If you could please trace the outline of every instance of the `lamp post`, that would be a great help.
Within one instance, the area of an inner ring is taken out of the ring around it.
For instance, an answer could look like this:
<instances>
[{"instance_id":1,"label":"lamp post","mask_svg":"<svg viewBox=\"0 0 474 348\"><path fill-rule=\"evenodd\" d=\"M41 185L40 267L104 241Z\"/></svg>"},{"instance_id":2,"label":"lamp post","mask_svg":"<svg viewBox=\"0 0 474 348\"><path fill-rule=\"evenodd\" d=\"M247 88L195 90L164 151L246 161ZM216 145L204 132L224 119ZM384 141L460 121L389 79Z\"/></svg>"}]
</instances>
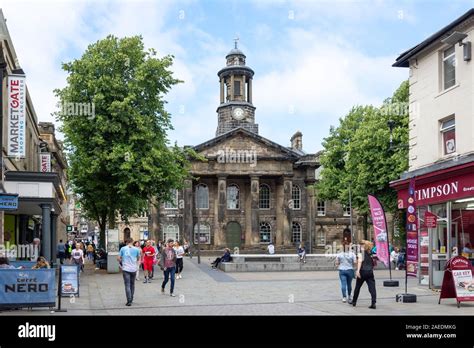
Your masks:
<instances>
[{"instance_id":1,"label":"lamp post","mask_svg":"<svg viewBox=\"0 0 474 348\"><path fill-rule=\"evenodd\" d=\"M197 215L197 235L198 233L197 242L197 248L198 264L202 263L200 262L200 215L199 198L201 193L202 187L202 186L197 185L196 188L195 199Z\"/></svg>"}]
</instances>

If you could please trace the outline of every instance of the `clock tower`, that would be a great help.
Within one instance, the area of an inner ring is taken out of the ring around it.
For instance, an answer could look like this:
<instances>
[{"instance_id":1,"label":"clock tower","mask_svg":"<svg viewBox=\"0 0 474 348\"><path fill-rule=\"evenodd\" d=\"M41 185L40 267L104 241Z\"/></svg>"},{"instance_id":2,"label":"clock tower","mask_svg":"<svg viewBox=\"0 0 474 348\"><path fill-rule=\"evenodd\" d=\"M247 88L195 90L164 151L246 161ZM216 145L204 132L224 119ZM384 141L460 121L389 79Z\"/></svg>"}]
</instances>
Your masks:
<instances>
[{"instance_id":1,"label":"clock tower","mask_svg":"<svg viewBox=\"0 0 474 348\"><path fill-rule=\"evenodd\" d=\"M220 104L217 109L218 117L218 126L216 132L216 137L238 127L241 127L258 134L258 126L255 122L255 108L252 103L252 81L254 73L252 69L245 65L246 56L237 46L237 40L236 38L235 47L226 55L226 67L222 68L218 73L220 84Z\"/></svg>"}]
</instances>

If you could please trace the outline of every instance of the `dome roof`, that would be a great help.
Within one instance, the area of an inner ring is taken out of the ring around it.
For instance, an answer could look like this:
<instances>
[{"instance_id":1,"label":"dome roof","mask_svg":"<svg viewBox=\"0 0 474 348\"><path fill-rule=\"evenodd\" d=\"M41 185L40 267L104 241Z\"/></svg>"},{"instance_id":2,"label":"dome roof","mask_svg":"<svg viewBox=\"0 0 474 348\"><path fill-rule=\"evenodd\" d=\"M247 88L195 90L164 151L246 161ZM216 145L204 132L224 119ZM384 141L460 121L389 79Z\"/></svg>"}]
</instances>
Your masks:
<instances>
[{"instance_id":1,"label":"dome roof","mask_svg":"<svg viewBox=\"0 0 474 348\"><path fill-rule=\"evenodd\" d=\"M233 55L239 55L241 56L246 57L245 55L241 50L237 48L233 48L226 56L226 58Z\"/></svg>"}]
</instances>

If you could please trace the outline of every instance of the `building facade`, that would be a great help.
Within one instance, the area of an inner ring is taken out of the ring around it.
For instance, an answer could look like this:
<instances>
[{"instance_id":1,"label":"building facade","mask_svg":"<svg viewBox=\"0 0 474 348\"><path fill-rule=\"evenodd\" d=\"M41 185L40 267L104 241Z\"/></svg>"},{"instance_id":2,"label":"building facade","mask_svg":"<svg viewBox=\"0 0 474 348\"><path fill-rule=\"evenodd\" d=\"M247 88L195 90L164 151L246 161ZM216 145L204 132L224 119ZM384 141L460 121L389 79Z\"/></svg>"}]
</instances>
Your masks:
<instances>
[{"instance_id":1,"label":"building facade","mask_svg":"<svg viewBox=\"0 0 474 348\"><path fill-rule=\"evenodd\" d=\"M25 81L26 74L20 66L2 11L0 9L0 68L2 72L1 86L2 90L2 108L0 109L3 123L2 144L2 155L3 163L1 179L1 184L2 193L18 195L18 208L10 211L0 211L0 216L2 220L0 224L0 244L22 245L31 243L34 238L40 238L41 253L50 261L54 259L57 241L62 234L67 213L64 208L66 200L65 189L66 176L65 171L66 165L59 144L54 137L54 127L40 127L30 94L26 82L18 94L15 89L16 85L8 78L13 77L19 81ZM16 129L15 119L9 120L10 109L16 106L8 102L11 95L12 99L19 98L19 104L23 104L24 123ZM12 155L11 151L13 139L15 143L15 149L24 148L16 155ZM40 157L48 153L49 157Z\"/></svg>"},{"instance_id":2,"label":"building facade","mask_svg":"<svg viewBox=\"0 0 474 348\"><path fill-rule=\"evenodd\" d=\"M169 238L189 241L193 244L199 243L201 249L220 249L224 247L252 250L264 250L269 243L274 243L278 251L293 250L301 242L314 252L324 252L326 244L342 240L342 230L350 225L350 214L338 204L317 201L315 192L316 170L319 166L319 155L312 153L306 153L303 149L303 134L297 131L290 139L291 146L285 147L261 136L256 121L256 108L253 103L252 83L255 72L246 65L246 55L236 47L226 55L226 66L218 72L220 95L217 111L218 123L215 137L192 148L207 160L203 161L193 160L191 173L195 180L188 180L183 190L174 190L172 202L163 202L151 210L150 225L157 239L165 240Z\"/></svg>"},{"instance_id":3,"label":"building facade","mask_svg":"<svg viewBox=\"0 0 474 348\"><path fill-rule=\"evenodd\" d=\"M399 208L403 209L407 208L408 186L411 179L415 184L415 198L418 209L419 224L418 241L418 273L420 282L434 288L441 288L445 262L454 255L469 251L468 245L474 243L474 81L474 72L472 60L472 42L474 38L474 8L466 13L419 44L402 54L393 66L409 68L410 96L410 124L409 171L403 174L400 179L390 184L398 191ZM436 214L435 226L425 224L425 218L429 213ZM472 253L466 252L465 256L473 258Z\"/></svg>"}]
</instances>

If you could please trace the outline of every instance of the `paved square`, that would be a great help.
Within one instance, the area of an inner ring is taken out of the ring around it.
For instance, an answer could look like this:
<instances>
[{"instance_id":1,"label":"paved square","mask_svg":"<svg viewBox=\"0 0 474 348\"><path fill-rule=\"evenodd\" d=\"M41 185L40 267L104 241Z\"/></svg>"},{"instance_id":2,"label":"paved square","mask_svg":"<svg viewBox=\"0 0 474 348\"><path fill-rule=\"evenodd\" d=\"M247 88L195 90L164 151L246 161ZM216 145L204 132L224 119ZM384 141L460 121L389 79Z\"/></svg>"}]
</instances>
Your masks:
<instances>
[{"instance_id":1,"label":"paved square","mask_svg":"<svg viewBox=\"0 0 474 348\"><path fill-rule=\"evenodd\" d=\"M162 271L155 272L155 278L151 284L142 284L143 278L136 282L135 299L132 307L126 307L122 274L108 274L103 270L94 270L89 264L85 273L81 275L80 297L72 299L64 298L62 303L67 312L51 314L47 309L36 308L31 311L25 310L4 312L0 314L17 315L41 314L48 315L472 315L474 311L474 303L463 303L458 309L454 299L446 299L438 306L439 293L417 285L416 279L409 279L409 292L417 294L419 302L412 304L396 303L395 298L396 294L404 291L404 273L400 271L393 271L394 278L400 281L400 288L384 288L381 281L388 279L388 271L375 271L377 284L377 310L372 310L367 308L370 303L370 297L366 285L364 285L356 308L342 302L337 271L301 272L284 272L226 273L214 270L209 266L211 258L203 257L199 266L196 258L191 259L185 258L183 278L175 281L175 298L169 296L169 283L166 295L161 294L160 287L163 278Z\"/></svg>"}]
</instances>

